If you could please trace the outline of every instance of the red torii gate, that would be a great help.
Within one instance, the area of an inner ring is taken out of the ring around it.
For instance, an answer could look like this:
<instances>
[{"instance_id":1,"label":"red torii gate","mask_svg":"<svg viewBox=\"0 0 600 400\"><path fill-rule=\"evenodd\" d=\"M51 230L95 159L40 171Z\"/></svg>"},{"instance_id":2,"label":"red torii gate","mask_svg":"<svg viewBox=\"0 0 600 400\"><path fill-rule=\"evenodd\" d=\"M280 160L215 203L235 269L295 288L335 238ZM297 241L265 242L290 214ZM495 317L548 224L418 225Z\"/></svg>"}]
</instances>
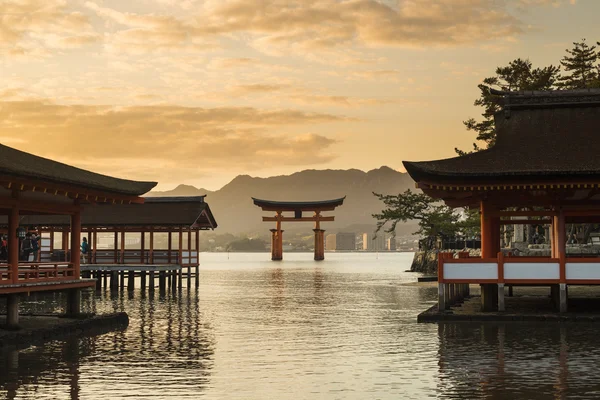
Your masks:
<instances>
[{"instance_id":1,"label":"red torii gate","mask_svg":"<svg viewBox=\"0 0 600 400\"><path fill-rule=\"evenodd\" d=\"M334 221L334 216L322 216L321 212L328 211L332 211L337 207L342 205L345 197L341 198L321 201L301 201L297 202L279 201L264 200L252 198L255 205L259 207L264 211L273 211L277 214L273 217L269 217L263 216L263 222L276 222L276 228L272 229L271 246L272 260L282 260L283 256L283 246L281 222L302 222L315 221L315 240L314 259L318 261L324 259L324 234L325 230L321 229L320 222L325 222ZM311 211L315 214L310 217L303 217L302 214L307 211ZM293 212L295 216L284 216L282 212Z\"/></svg>"}]
</instances>

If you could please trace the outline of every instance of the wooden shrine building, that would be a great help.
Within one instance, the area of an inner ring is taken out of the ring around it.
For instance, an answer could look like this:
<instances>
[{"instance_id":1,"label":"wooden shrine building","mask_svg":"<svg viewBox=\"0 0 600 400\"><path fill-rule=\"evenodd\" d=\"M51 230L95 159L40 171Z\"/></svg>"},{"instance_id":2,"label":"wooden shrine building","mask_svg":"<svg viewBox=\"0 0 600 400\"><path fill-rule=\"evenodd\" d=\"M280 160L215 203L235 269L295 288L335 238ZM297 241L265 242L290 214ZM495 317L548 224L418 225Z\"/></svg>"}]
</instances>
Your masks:
<instances>
[{"instance_id":1,"label":"wooden shrine building","mask_svg":"<svg viewBox=\"0 0 600 400\"><path fill-rule=\"evenodd\" d=\"M325 247L324 240L324 234L325 230L321 229L320 223L334 221L334 216L324 216L320 213L327 211L333 211L337 207L342 205L345 197L336 199L320 201L301 201L297 202L264 200L252 198L255 205L259 207L264 211L276 212L274 216L270 217L263 216L262 220L266 222L276 222L276 228L271 230L271 255L272 260L283 260L283 237L282 222L304 222L315 221L314 233L315 237L314 250L314 260L323 260ZM312 216L303 216L303 212L309 212L313 214ZM291 212L294 216L285 216L283 212Z\"/></svg>"},{"instance_id":2,"label":"wooden shrine building","mask_svg":"<svg viewBox=\"0 0 600 400\"><path fill-rule=\"evenodd\" d=\"M151 190L156 184L155 182L141 182L119 179L94 173L20 151L0 144L0 214L7 217L7 261L0 263L0 296L7 297L7 326L18 326L19 314L18 309L19 295L37 291L68 291L67 314L79 314L80 298L79 289L96 285L93 279L81 279L80 272L81 217L84 206L103 203L112 204L122 204L143 203L144 199L139 196ZM26 231L21 225L21 218L28 215L59 215L68 220L71 232L69 261L31 262L20 260L20 240L26 235Z\"/></svg>"},{"instance_id":3,"label":"wooden shrine building","mask_svg":"<svg viewBox=\"0 0 600 400\"><path fill-rule=\"evenodd\" d=\"M142 286L145 286L146 272L150 273L152 287L155 272L178 276L181 280L185 268L189 279L193 267L198 278L199 256L199 230L216 229L217 223L203 195L193 197L146 197L143 204L101 204L83 207L81 215L81 223L82 235L87 238L90 248L89 258L82 267L83 271L93 271L98 279L97 286L101 286L100 278L110 276L113 289L118 286L117 275L121 276L121 282L125 273L129 275L128 288L133 290L133 281L135 274L142 277ZM41 234L40 262L63 260L69 261L69 219L60 215L28 215L21 218L21 223L27 230Z\"/></svg>"},{"instance_id":4,"label":"wooden shrine building","mask_svg":"<svg viewBox=\"0 0 600 400\"><path fill-rule=\"evenodd\" d=\"M502 108L495 116L497 140L492 148L464 156L428 162L404 162L405 167L420 189L434 198L441 199L451 207L479 207L481 216L481 258L439 258L439 308L443 311L454 298L468 294L468 284L480 284L482 289L482 307L483 311L504 310L504 285L535 285L550 286L553 300L561 313L568 310L568 285L600 285L600 257L571 257L566 254L566 223L600 223L600 89L571 91L519 92L492 92L502 98ZM500 227L504 224L523 224L540 223L551 224L551 257L516 257L500 252Z\"/></svg>"}]
</instances>

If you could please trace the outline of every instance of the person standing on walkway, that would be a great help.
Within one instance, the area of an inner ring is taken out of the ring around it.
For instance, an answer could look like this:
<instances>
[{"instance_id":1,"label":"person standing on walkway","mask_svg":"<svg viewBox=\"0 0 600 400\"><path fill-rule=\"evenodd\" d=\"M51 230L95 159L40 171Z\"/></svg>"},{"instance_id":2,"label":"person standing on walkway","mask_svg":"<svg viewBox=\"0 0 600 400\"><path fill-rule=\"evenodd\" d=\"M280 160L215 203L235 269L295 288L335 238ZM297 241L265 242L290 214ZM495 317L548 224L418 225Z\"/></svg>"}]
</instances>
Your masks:
<instances>
[{"instance_id":1,"label":"person standing on walkway","mask_svg":"<svg viewBox=\"0 0 600 400\"><path fill-rule=\"evenodd\" d=\"M83 263L86 264L88 263L89 243L88 245L87 238L84 237L81 244L81 255L83 259Z\"/></svg>"}]
</instances>

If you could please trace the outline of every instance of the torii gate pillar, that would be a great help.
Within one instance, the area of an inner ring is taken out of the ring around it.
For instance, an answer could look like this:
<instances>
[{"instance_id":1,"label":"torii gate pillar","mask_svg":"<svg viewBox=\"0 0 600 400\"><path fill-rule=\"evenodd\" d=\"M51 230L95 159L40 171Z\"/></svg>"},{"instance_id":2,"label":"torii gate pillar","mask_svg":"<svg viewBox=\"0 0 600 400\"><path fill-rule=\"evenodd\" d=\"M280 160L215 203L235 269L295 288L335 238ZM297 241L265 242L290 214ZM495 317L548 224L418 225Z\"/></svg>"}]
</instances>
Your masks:
<instances>
[{"instance_id":1,"label":"torii gate pillar","mask_svg":"<svg viewBox=\"0 0 600 400\"><path fill-rule=\"evenodd\" d=\"M274 261L279 261L283 259L282 254L283 256L283 243L282 236L283 230L274 229L270 229L272 234L271 243L271 259Z\"/></svg>"},{"instance_id":2,"label":"torii gate pillar","mask_svg":"<svg viewBox=\"0 0 600 400\"><path fill-rule=\"evenodd\" d=\"M325 230L321 229L312 229L315 233L314 256L314 260L319 261L324 260L324 234Z\"/></svg>"}]
</instances>

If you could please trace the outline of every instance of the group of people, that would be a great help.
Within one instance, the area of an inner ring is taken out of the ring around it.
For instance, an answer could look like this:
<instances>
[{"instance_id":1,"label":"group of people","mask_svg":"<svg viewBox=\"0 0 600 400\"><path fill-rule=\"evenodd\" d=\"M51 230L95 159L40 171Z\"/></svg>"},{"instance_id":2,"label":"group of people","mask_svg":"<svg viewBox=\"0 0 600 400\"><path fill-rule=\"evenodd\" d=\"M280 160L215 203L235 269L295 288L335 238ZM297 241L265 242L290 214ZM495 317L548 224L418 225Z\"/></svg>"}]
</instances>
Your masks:
<instances>
[{"instance_id":1,"label":"group of people","mask_svg":"<svg viewBox=\"0 0 600 400\"><path fill-rule=\"evenodd\" d=\"M27 233L23 239L19 239L19 261L26 262L39 262L40 236L35 233ZM8 250L9 240L7 235L1 235L0 244L0 262L8 262Z\"/></svg>"}]
</instances>

